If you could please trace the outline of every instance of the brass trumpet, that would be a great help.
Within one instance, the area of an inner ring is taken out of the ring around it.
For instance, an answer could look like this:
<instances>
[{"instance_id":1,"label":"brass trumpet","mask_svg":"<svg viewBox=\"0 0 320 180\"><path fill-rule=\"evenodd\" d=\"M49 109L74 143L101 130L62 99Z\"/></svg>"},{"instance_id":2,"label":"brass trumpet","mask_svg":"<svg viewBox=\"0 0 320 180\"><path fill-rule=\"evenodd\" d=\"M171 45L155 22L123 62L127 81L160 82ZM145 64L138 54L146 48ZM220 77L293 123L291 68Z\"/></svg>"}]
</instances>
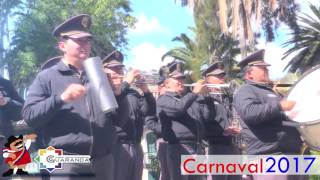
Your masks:
<instances>
[{"instance_id":1,"label":"brass trumpet","mask_svg":"<svg viewBox=\"0 0 320 180\"><path fill-rule=\"evenodd\" d=\"M213 95L222 95L224 93L222 92L208 92L208 94Z\"/></svg>"},{"instance_id":2,"label":"brass trumpet","mask_svg":"<svg viewBox=\"0 0 320 180\"><path fill-rule=\"evenodd\" d=\"M229 88L230 86L230 84L206 84L202 85L205 86L209 88ZM192 84L184 84L185 87L193 87L197 84L194 83Z\"/></svg>"}]
</instances>

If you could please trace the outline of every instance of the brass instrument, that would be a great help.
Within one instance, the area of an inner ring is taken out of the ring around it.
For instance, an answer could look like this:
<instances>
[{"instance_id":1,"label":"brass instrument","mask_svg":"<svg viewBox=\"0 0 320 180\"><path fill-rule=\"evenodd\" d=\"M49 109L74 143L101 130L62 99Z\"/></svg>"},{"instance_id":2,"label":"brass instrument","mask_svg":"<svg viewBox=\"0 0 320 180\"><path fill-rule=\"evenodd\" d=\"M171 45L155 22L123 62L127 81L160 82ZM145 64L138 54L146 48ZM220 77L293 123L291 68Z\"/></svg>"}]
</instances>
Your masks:
<instances>
[{"instance_id":1,"label":"brass instrument","mask_svg":"<svg viewBox=\"0 0 320 180\"><path fill-rule=\"evenodd\" d=\"M236 135L232 137L232 143L240 149L241 149L242 153L244 153L245 152L247 147L247 143L243 135L243 132L241 132L242 128L240 124L240 118L239 116L233 108L232 109L232 119L228 121L230 121L231 127L239 128L240 130L240 134Z\"/></svg>"},{"instance_id":2,"label":"brass instrument","mask_svg":"<svg viewBox=\"0 0 320 180\"><path fill-rule=\"evenodd\" d=\"M229 88L230 86L230 84L206 84L202 85L205 86L209 88ZM197 84L195 83L191 84L184 84L184 86L189 87L193 87Z\"/></svg>"},{"instance_id":3,"label":"brass instrument","mask_svg":"<svg viewBox=\"0 0 320 180\"><path fill-rule=\"evenodd\" d=\"M282 83L274 83L273 88L274 91L278 94L282 96L288 95L287 94L288 92L293 85L294 84Z\"/></svg>"}]
</instances>

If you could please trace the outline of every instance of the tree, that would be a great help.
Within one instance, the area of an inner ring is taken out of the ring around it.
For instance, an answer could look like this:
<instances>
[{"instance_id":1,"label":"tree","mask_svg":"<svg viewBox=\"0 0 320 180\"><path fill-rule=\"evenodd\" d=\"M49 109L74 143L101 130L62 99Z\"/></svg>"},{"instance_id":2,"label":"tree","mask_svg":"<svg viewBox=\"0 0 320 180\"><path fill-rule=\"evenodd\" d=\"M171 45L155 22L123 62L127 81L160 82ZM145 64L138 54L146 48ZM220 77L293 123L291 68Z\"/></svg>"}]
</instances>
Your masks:
<instances>
[{"instance_id":1,"label":"tree","mask_svg":"<svg viewBox=\"0 0 320 180\"><path fill-rule=\"evenodd\" d=\"M199 68L200 70L200 65L204 62L205 58L206 57L202 57L206 54L202 53L197 43L190 39L186 34L182 33L181 35L174 38L173 41L177 41L182 43L184 45L181 47L177 47L172 49L167 52L162 56L162 60L168 56L184 61L186 64L186 68L192 70L194 73L195 78L200 77Z\"/></svg>"},{"instance_id":2,"label":"tree","mask_svg":"<svg viewBox=\"0 0 320 180\"><path fill-rule=\"evenodd\" d=\"M294 53L297 53L289 62L285 69L290 68L289 70L292 72L301 71L299 72L304 72L310 68L320 63L320 5L318 8L314 5L310 5L310 8L314 16L312 16L305 14L299 17L299 21L301 22L300 30L298 34L291 32L292 38L287 41L283 46L293 46L284 53L283 59Z\"/></svg>"},{"instance_id":3,"label":"tree","mask_svg":"<svg viewBox=\"0 0 320 180\"><path fill-rule=\"evenodd\" d=\"M218 22L222 32L227 35L232 34L233 38L240 40L241 51L243 56L246 56L248 48L253 50L255 43L255 37L260 35L260 30L262 29L268 42L274 40L274 32L279 26L280 22L282 22L289 26L296 34L299 32L299 27L296 22L296 12L298 7L294 0L220 0L211 2L206 0L180 0L182 6L187 5L193 8L195 18L204 12L197 10L207 6L208 3L216 3L216 11L211 11L211 17L218 17Z\"/></svg>"},{"instance_id":4,"label":"tree","mask_svg":"<svg viewBox=\"0 0 320 180\"><path fill-rule=\"evenodd\" d=\"M13 77L13 82L17 85L27 86L31 81L38 70L38 67L46 60L51 57L58 55L59 53L56 47L56 41L51 34L55 26L72 16L83 13L90 14L93 20L92 31L94 36L93 51L93 55L104 56L116 47L117 49L125 48L127 44L126 34L127 28L133 26L135 19L131 15L130 3L126 0L79 0L75 1L59 0L31 0L27 1L23 1L23 7L16 13L17 19L15 26L14 36L11 43L11 48L7 54L6 59L11 77Z\"/></svg>"},{"instance_id":5,"label":"tree","mask_svg":"<svg viewBox=\"0 0 320 180\"><path fill-rule=\"evenodd\" d=\"M237 43L231 38L222 34L216 38L211 40L210 50L200 47L199 43L192 40L186 35L182 33L180 36L174 38L173 41L178 41L184 44L183 46L174 48L165 53L162 58L163 59L168 56L170 56L176 59L182 60L182 61L186 62L186 67L194 72L194 78L199 80L200 76L200 66L205 63L211 64L216 61L221 61L224 63L226 72L228 77L234 76L233 69L235 62L234 58L236 54L239 54L240 50L236 46Z\"/></svg>"},{"instance_id":6,"label":"tree","mask_svg":"<svg viewBox=\"0 0 320 180\"><path fill-rule=\"evenodd\" d=\"M223 61L225 68L228 77L232 77L235 75L233 72L235 61L234 59L236 55L240 53L240 49L238 47L239 43L238 40L232 38L232 37L222 33L221 28L219 24L219 19L217 14L211 12L218 12L219 8L219 5L217 1L195 1L194 6L194 16L196 27L196 40L199 45L200 43L200 48L206 50L207 56L206 63L212 63L215 61Z\"/></svg>"},{"instance_id":7,"label":"tree","mask_svg":"<svg viewBox=\"0 0 320 180\"><path fill-rule=\"evenodd\" d=\"M0 30L0 63L1 67L4 67L4 63L3 61L5 57L5 46L4 44L9 41L10 37L9 36L8 17L12 14L13 9L18 7L21 3L21 1L19 0L9 0L11 1L5 0L0 0L0 25L1 23ZM2 75L2 71L0 69L0 71Z\"/></svg>"},{"instance_id":8,"label":"tree","mask_svg":"<svg viewBox=\"0 0 320 180\"><path fill-rule=\"evenodd\" d=\"M219 24L218 17L211 12L216 12L218 9L218 5L217 1L195 1L194 10L194 16L195 26L194 28L190 28L195 35L195 40L187 39L181 35L180 38L175 38L175 40L179 40L185 45L182 47L178 47L174 49L169 51L166 55L170 55L176 58L181 59L186 61L188 66L196 73L195 78L199 78L200 65L204 63L212 63L216 61L223 61L225 68L227 72L227 76L234 76L232 70L235 64L234 57L241 52L238 47L238 42L229 36L222 34Z\"/></svg>"}]
</instances>

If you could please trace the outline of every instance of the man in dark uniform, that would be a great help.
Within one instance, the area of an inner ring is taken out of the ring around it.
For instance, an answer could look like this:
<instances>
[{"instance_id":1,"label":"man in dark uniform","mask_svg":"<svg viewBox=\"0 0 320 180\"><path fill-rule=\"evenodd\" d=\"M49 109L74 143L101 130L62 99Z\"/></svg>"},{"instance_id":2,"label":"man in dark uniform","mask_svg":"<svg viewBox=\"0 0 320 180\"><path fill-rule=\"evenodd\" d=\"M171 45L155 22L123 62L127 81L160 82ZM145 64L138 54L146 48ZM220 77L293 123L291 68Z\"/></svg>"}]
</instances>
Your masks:
<instances>
[{"instance_id":1,"label":"man in dark uniform","mask_svg":"<svg viewBox=\"0 0 320 180\"><path fill-rule=\"evenodd\" d=\"M245 84L239 88L234 97L234 106L241 119L245 123L246 127L243 127L243 132L247 140L248 150L248 155L269 154L276 154L283 153L287 154L298 153L301 141L297 132L294 128L288 127L284 127L282 124L287 118L283 111L290 111L294 106L295 102L282 99L279 95L272 90L272 84L269 78L268 69L266 68L270 65L264 62L264 50L259 50L241 61L239 65L244 73ZM254 179L293 179L293 177L288 177L285 175L280 176L274 175L254 175ZM298 147L296 148L284 148L291 145ZM287 141L286 145L282 144Z\"/></svg>"},{"instance_id":2,"label":"man in dark uniform","mask_svg":"<svg viewBox=\"0 0 320 180\"><path fill-rule=\"evenodd\" d=\"M12 121L17 121L21 119L21 111L24 101L18 94L11 83L11 82L1 77L0 78L0 148L4 150L4 145L7 137L14 135L15 135L12 125ZM5 163L1 163L3 162L3 158L4 157L0 156L0 165L1 173L8 169L7 168Z\"/></svg>"},{"instance_id":3,"label":"man in dark uniform","mask_svg":"<svg viewBox=\"0 0 320 180\"><path fill-rule=\"evenodd\" d=\"M143 153L141 145L141 140L143 132L144 120L145 117L155 114L155 100L152 94L149 90L146 84L141 81L137 82L141 76L139 70L133 70L128 73L127 77L123 79L123 55L118 51L114 51L103 59L103 63L104 69L112 85L119 107L116 112L113 113L113 122L117 129L118 141L113 154L116 160L115 167L115 179L120 180L126 180L130 179L135 180L142 180L143 160ZM140 89L133 89L133 83Z\"/></svg>"},{"instance_id":4,"label":"man in dark uniform","mask_svg":"<svg viewBox=\"0 0 320 180\"><path fill-rule=\"evenodd\" d=\"M225 107L228 112L228 116L231 117L232 115L231 109L232 105L232 95L227 94L227 88L222 88L224 87L219 88L218 85L224 85L225 83L225 74L223 63L219 61L217 61L207 66L207 68L201 72L202 75L205 79L207 84L217 85L217 87L208 87L211 94L213 98Z\"/></svg>"},{"instance_id":5,"label":"man in dark uniform","mask_svg":"<svg viewBox=\"0 0 320 180\"><path fill-rule=\"evenodd\" d=\"M147 116L145 121L146 127L152 131L157 137L157 155L159 160L160 166L160 176L159 180L166 180L170 179L169 174L169 172L167 164L167 145L168 143L162 138L161 129L161 124L158 118L157 118L155 114L154 116ZM160 76L157 82L158 90L158 98L164 94L165 94L165 84L164 86L165 77L160 75Z\"/></svg>"},{"instance_id":6,"label":"man in dark uniform","mask_svg":"<svg viewBox=\"0 0 320 180\"><path fill-rule=\"evenodd\" d=\"M167 161L170 177L171 180L195 179L199 179L199 176L185 176L181 174L180 166L181 160L181 155L190 155L199 154L200 149L199 144L202 140L203 126L202 121L193 115L200 114L200 108L196 106L192 107L199 94L203 93L204 89L203 82L196 83L192 93L185 94L184 82L185 76L180 70L175 70L170 73L168 77L165 81L166 92L164 95L160 96L157 102L157 114L160 119L163 137L168 143Z\"/></svg>"},{"instance_id":7,"label":"man in dark uniform","mask_svg":"<svg viewBox=\"0 0 320 180\"><path fill-rule=\"evenodd\" d=\"M58 44L59 50L63 51L63 56L59 62L52 66L40 72L30 87L22 113L23 117L29 126L36 130L43 143L42 148L47 148L47 146L52 146L59 149L63 149L64 154L85 155L91 155L91 162L86 164L64 164L63 169L54 171L53 174L62 174L65 176L50 176L50 179L104 179L113 180L113 158L111 152L116 140L115 129L108 114L102 112L99 101L93 91L93 87L86 77L82 63L90 56L92 36L89 31L91 20L90 16L84 14L73 17L56 27L52 34L59 39Z\"/></svg>"},{"instance_id":8,"label":"man in dark uniform","mask_svg":"<svg viewBox=\"0 0 320 180\"><path fill-rule=\"evenodd\" d=\"M210 85L220 85L225 84L224 78L225 74L222 63L218 61L209 65L207 69L203 71L202 75L205 77L206 83L209 84L209 95L211 102L210 108L215 114L211 120L205 122L206 132L206 138L209 144L208 153L210 155L235 155L240 154L240 150L233 144L232 140L232 136L237 136L240 132L239 127L234 127L231 123L234 119L232 111L233 111L232 106L231 107L232 101L230 95L224 93L224 89L217 87L210 87ZM215 180L235 180L240 179L240 176L234 176L214 175L211 177Z\"/></svg>"}]
</instances>

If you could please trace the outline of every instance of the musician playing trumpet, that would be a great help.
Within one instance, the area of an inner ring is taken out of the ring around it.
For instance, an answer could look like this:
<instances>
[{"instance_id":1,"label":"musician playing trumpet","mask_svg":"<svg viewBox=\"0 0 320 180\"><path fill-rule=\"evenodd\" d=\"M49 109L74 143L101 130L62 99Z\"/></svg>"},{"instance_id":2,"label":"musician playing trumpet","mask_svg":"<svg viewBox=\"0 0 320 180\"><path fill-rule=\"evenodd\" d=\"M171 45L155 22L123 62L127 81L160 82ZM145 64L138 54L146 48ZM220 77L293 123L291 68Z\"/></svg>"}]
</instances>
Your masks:
<instances>
[{"instance_id":1,"label":"musician playing trumpet","mask_svg":"<svg viewBox=\"0 0 320 180\"><path fill-rule=\"evenodd\" d=\"M169 174L171 180L191 180L202 179L198 176L190 176L182 175L180 167L181 165L181 155L193 155L201 153L199 143L201 143L203 135L203 126L200 114L204 109L199 104L198 98L200 98L206 88L203 80L195 85L192 92L186 93L184 86L184 83L186 76L179 70L178 61L177 64L172 64L169 74L164 83L166 90L166 92L158 98L157 105L157 113L161 123L161 131L164 140L168 142L167 157L167 163Z\"/></svg>"},{"instance_id":2,"label":"musician playing trumpet","mask_svg":"<svg viewBox=\"0 0 320 180\"><path fill-rule=\"evenodd\" d=\"M202 72L202 76L204 77L207 84L212 85L208 87L208 88L211 105L210 110L214 112L215 116L205 122L205 137L208 142L209 146L208 153L210 155L221 155L226 154L231 155L240 154L240 150L232 141L233 136L239 135L240 131L240 126L233 126L232 122L234 121L233 117L232 108L232 96L225 93L225 89L219 87L218 85L225 84L225 72L223 68L222 62L218 61L210 65ZM212 179L219 180L236 180L240 179L240 176L214 175L213 174Z\"/></svg>"},{"instance_id":3,"label":"musician playing trumpet","mask_svg":"<svg viewBox=\"0 0 320 180\"><path fill-rule=\"evenodd\" d=\"M143 132L144 118L146 116L155 114L155 100L146 83L141 83L138 85L143 93L143 95L131 87L133 83L140 79L141 75L140 71L135 69L128 72L127 76L124 77L124 73L123 71L124 65L122 64L123 60L123 56L121 52L117 51L114 51L103 59L103 63L104 69L113 89L119 107L116 111L112 112L111 117L116 128L117 138L118 136L117 142L114 148L113 155L114 159L116 159L114 169L114 179L121 180L125 180L129 179L134 180L142 180L143 164L143 153L141 145L141 140Z\"/></svg>"}]
</instances>

